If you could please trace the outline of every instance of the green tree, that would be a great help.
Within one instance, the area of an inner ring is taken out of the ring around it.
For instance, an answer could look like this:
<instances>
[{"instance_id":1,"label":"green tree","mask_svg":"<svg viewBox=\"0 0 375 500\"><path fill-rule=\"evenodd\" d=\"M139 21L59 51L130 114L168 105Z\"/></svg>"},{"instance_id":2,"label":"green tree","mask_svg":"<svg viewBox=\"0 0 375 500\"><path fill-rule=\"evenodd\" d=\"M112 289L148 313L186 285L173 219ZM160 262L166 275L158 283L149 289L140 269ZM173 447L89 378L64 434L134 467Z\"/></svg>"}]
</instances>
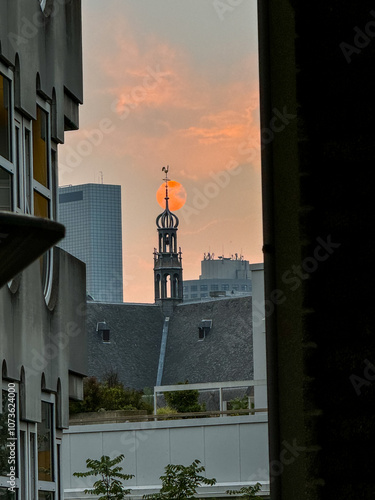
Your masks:
<instances>
[{"instance_id":1,"label":"green tree","mask_svg":"<svg viewBox=\"0 0 375 500\"><path fill-rule=\"evenodd\" d=\"M98 381L96 377L85 377L83 383L84 401L75 401L70 403L70 413L90 412L94 412L100 410L101 396L101 385Z\"/></svg>"},{"instance_id":2,"label":"green tree","mask_svg":"<svg viewBox=\"0 0 375 500\"><path fill-rule=\"evenodd\" d=\"M205 411L203 407L198 403L199 391L197 390L187 390L185 391L181 391L165 392L164 397L167 403L167 405L181 413ZM188 381L183 383L179 383L180 385L184 384L188 384Z\"/></svg>"},{"instance_id":3,"label":"green tree","mask_svg":"<svg viewBox=\"0 0 375 500\"><path fill-rule=\"evenodd\" d=\"M249 486L243 487L239 490L227 490L226 494L240 496L246 500L250 500L259 499L260 497L256 495L257 492L261 490L261 483L257 483L253 486Z\"/></svg>"},{"instance_id":4,"label":"green tree","mask_svg":"<svg viewBox=\"0 0 375 500\"><path fill-rule=\"evenodd\" d=\"M85 494L101 495L98 500L121 500L130 493L131 489L125 489L121 481L122 480L129 480L135 476L131 474L122 474L122 467L116 465L123 461L124 455L120 455L111 460L109 456L105 456L103 455L100 460L86 459L86 467L91 470L84 472L75 472L73 475L77 477L100 476L100 478L94 484L92 489L84 489Z\"/></svg>"},{"instance_id":5,"label":"green tree","mask_svg":"<svg viewBox=\"0 0 375 500\"><path fill-rule=\"evenodd\" d=\"M162 487L159 493L150 495L144 495L143 499L162 500L183 500L193 498L196 493L197 488L203 484L209 485L213 485L216 483L216 479L209 479L199 474L205 471L205 467L200 466L200 460L195 460L192 464L188 466L168 464L165 468L165 475L161 476Z\"/></svg>"}]
</instances>

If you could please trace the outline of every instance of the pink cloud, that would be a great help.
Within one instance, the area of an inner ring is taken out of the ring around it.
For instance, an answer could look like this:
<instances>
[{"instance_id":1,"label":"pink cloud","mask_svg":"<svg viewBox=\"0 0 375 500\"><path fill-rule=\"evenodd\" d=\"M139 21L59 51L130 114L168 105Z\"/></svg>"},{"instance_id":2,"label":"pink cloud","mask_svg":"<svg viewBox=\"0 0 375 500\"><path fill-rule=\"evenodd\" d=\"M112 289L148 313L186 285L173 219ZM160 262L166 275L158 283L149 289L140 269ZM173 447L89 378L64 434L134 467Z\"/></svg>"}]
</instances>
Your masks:
<instances>
[{"instance_id":1,"label":"pink cloud","mask_svg":"<svg viewBox=\"0 0 375 500\"><path fill-rule=\"evenodd\" d=\"M150 166L147 161L148 152L152 152L153 162L173 162L186 177L192 178L206 176L208 171L224 169L229 162L237 161L242 164L246 159L240 149L251 142L254 150L259 149L258 96L258 82L254 74L255 54L250 54L247 59L238 63L238 78L234 74L232 82L211 84L201 73L197 72L188 55L159 38L145 34L142 38L137 39L124 17L120 17L112 24L110 32L111 56L99 46L93 61L106 76L100 81L106 83L103 89L112 99L111 110L107 109L116 127L116 131L106 138L103 147L120 158L125 156L133 158L136 163L141 162L140 168L147 170ZM259 165L259 152L253 156L253 162Z\"/></svg>"}]
</instances>

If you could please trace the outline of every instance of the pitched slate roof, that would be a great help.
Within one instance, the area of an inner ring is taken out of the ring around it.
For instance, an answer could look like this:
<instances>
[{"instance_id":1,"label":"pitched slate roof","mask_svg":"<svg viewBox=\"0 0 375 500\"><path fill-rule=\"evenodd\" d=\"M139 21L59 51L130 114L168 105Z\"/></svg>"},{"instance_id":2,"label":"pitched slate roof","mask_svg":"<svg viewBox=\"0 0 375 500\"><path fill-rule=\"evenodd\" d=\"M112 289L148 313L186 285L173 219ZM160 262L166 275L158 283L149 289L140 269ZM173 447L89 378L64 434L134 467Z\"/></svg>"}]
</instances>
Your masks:
<instances>
[{"instance_id":1,"label":"pitched slate roof","mask_svg":"<svg viewBox=\"0 0 375 500\"><path fill-rule=\"evenodd\" d=\"M163 385L174 384L187 380L191 383L215 382L245 380L251 379L253 375L252 322L251 309L251 297L242 297L217 300L207 302L180 304L175 310L170 322L162 383ZM202 341L199 340L199 328L203 319L212 320L212 328Z\"/></svg>"},{"instance_id":2,"label":"pitched slate roof","mask_svg":"<svg viewBox=\"0 0 375 500\"><path fill-rule=\"evenodd\" d=\"M88 369L88 376L96 376L100 381L107 371L117 372L120 380L128 387L139 389L155 386L156 380L163 323L164 318L159 307L154 305L136 304L111 304L92 302L87 302L87 309ZM105 321L110 331L110 343L103 343L101 334L96 331L97 323Z\"/></svg>"},{"instance_id":3,"label":"pitched slate roof","mask_svg":"<svg viewBox=\"0 0 375 500\"><path fill-rule=\"evenodd\" d=\"M253 367L251 297L240 298L226 298L206 302L179 304L170 318L162 381L162 385L173 384L187 380L192 383L231 381L252 379ZM154 387L156 383L164 319L159 306L140 304L110 304L90 302L87 304L88 367L88 375L102 379L106 372L115 371L125 386L140 389L147 387ZM110 331L110 343L103 343L101 334L96 331L97 323L105 321ZM212 327L203 340L199 341L199 326L202 326L202 320L212 320Z\"/></svg>"}]
</instances>

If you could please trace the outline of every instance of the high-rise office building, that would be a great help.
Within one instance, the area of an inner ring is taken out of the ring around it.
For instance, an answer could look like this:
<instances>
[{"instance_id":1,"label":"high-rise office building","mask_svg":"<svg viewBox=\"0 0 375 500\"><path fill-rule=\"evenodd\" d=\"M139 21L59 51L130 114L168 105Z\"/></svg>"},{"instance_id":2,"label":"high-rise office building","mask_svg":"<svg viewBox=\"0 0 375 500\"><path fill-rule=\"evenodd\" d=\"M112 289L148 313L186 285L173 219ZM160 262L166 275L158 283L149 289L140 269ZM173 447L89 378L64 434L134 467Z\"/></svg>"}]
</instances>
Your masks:
<instances>
[{"instance_id":1,"label":"high-rise office building","mask_svg":"<svg viewBox=\"0 0 375 500\"><path fill-rule=\"evenodd\" d=\"M76 186L60 187L59 192L59 219L66 227L66 238L59 244L62 248L86 263L87 283L87 294L95 301L119 303L123 301L122 250L121 201L121 187L117 185L95 184L85 184Z\"/></svg>"}]
</instances>

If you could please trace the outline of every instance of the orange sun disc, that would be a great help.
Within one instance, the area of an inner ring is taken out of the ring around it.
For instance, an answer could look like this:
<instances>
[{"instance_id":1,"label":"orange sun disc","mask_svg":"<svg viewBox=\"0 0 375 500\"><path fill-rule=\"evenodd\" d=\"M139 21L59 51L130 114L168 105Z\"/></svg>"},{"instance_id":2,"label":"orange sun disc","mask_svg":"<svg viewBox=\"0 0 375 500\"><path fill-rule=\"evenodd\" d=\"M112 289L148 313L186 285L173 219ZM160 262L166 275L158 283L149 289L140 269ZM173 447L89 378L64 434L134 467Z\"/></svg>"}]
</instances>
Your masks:
<instances>
[{"instance_id":1,"label":"orange sun disc","mask_svg":"<svg viewBox=\"0 0 375 500\"><path fill-rule=\"evenodd\" d=\"M169 209L172 211L182 208L186 201L187 195L185 188L177 181L169 180L168 183ZM162 208L165 209L165 197L166 193L165 186L164 182L157 191L156 196L157 201Z\"/></svg>"}]
</instances>

